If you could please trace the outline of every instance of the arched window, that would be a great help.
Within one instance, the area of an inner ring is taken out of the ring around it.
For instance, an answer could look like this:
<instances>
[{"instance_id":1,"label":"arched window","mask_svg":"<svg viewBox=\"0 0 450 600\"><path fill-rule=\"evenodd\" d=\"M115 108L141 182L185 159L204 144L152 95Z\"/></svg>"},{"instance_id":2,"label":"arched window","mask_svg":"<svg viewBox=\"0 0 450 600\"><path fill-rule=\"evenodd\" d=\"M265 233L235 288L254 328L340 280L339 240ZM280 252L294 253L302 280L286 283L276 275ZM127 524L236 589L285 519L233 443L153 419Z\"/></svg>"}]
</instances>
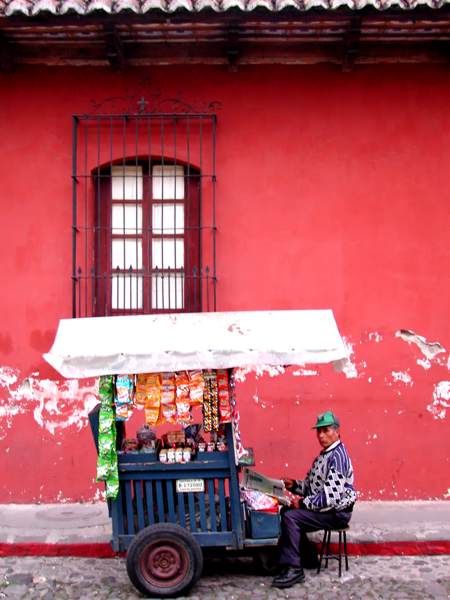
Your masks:
<instances>
[{"instance_id":1,"label":"arched window","mask_svg":"<svg viewBox=\"0 0 450 600\"><path fill-rule=\"evenodd\" d=\"M95 311L97 315L129 314L159 312L199 311L201 302L200 269L201 224L200 219L200 173L191 166L176 164L165 159L125 162L109 166L96 175L96 270Z\"/></svg>"},{"instance_id":2,"label":"arched window","mask_svg":"<svg viewBox=\"0 0 450 600\"><path fill-rule=\"evenodd\" d=\"M77 115L73 118L72 192L72 317L81 317L168 312L193 312L216 310L216 115L207 113L144 113L140 112L115 114Z\"/></svg>"}]
</instances>

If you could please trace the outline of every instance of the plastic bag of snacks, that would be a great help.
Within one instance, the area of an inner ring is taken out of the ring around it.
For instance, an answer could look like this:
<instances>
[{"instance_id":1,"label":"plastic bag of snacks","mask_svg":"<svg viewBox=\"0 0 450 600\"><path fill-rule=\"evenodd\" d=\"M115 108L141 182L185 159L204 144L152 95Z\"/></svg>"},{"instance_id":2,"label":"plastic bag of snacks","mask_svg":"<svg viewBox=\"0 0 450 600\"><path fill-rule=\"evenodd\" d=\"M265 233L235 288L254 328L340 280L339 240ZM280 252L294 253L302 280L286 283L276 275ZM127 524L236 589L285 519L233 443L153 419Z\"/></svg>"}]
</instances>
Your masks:
<instances>
[{"instance_id":1,"label":"plastic bag of snacks","mask_svg":"<svg viewBox=\"0 0 450 600\"><path fill-rule=\"evenodd\" d=\"M219 427L219 415L218 396L217 379L215 371L204 371L204 380L205 382L203 400L203 424L205 432L217 431Z\"/></svg>"},{"instance_id":2,"label":"plastic bag of snacks","mask_svg":"<svg viewBox=\"0 0 450 600\"><path fill-rule=\"evenodd\" d=\"M116 413L116 420L120 420L125 421L131 416L133 407L134 393L134 378L129 375L117 375L116 380L116 393L115 397Z\"/></svg>"},{"instance_id":3,"label":"plastic bag of snacks","mask_svg":"<svg viewBox=\"0 0 450 600\"><path fill-rule=\"evenodd\" d=\"M245 502L248 508L258 511L273 512L278 512L279 503L277 499L273 497L258 491L246 489L245 488L241 490L241 497Z\"/></svg>"},{"instance_id":4,"label":"plastic bag of snacks","mask_svg":"<svg viewBox=\"0 0 450 600\"><path fill-rule=\"evenodd\" d=\"M159 420L161 401L161 380L159 374L140 374L137 376L136 391L136 402L145 407L145 415L146 423L150 426L155 425Z\"/></svg>"},{"instance_id":5,"label":"plastic bag of snacks","mask_svg":"<svg viewBox=\"0 0 450 600\"><path fill-rule=\"evenodd\" d=\"M161 374L161 414L162 420L168 423L175 423L176 407L175 399L176 395L175 378L175 373L171 372L167 372Z\"/></svg>"},{"instance_id":6,"label":"plastic bag of snacks","mask_svg":"<svg viewBox=\"0 0 450 600\"><path fill-rule=\"evenodd\" d=\"M115 416L113 404L114 396L114 381L112 376L101 376L99 386L99 397L100 403L99 422L98 445L97 474L97 481L102 481L106 483L106 498L116 499L119 489L119 484L116 445L116 435Z\"/></svg>"},{"instance_id":7,"label":"plastic bag of snacks","mask_svg":"<svg viewBox=\"0 0 450 600\"><path fill-rule=\"evenodd\" d=\"M189 379L185 370L176 374L176 413L177 421L183 423L189 423L191 420L190 408Z\"/></svg>"},{"instance_id":8,"label":"plastic bag of snacks","mask_svg":"<svg viewBox=\"0 0 450 600\"><path fill-rule=\"evenodd\" d=\"M138 374L136 384L136 403L144 406L151 402L156 403L160 401L160 390L161 382L159 374Z\"/></svg>"},{"instance_id":9,"label":"plastic bag of snacks","mask_svg":"<svg viewBox=\"0 0 450 600\"><path fill-rule=\"evenodd\" d=\"M228 374L227 370L217 370L217 379L218 395L219 403L220 423L227 423L231 422L231 409L229 391L229 387Z\"/></svg>"},{"instance_id":10,"label":"plastic bag of snacks","mask_svg":"<svg viewBox=\"0 0 450 600\"><path fill-rule=\"evenodd\" d=\"M195 371L191 371L188 373L189 379L189 388L190 402L191 406L202 405L203 403L204 381L203 375L202 371L197 370Z\"/></svg>"}]
</instances>

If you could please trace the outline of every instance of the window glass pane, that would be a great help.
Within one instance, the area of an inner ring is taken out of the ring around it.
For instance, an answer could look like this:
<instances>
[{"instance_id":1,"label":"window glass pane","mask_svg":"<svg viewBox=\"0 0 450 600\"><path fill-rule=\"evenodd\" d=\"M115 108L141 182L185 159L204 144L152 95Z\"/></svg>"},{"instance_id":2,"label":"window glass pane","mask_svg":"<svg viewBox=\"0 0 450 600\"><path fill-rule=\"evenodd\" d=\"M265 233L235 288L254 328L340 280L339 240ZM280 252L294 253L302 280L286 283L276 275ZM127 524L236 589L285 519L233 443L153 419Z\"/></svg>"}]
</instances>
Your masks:
<instances>
[{"instance_id":1,"label":"window glass pane","mask_svg":"<svg viewBox=\"0 0 450 600\"><path fill-rule=\"evenodd\" d=\"M153 268L167 269L168 268L175 268L179 269L184 267L184 239L168 238L170 239L154 239L152 243L153 252L152 255L152 264Z\"/></svg>"},{"instance_id":2,"label":"window glass pane","mask_svg":"<svg viewBox=\"0 0 450 600\"><path fill-rule=\"evenodd\" d=\"M112 270L118 269L129 269L131 265L132 269L142 269L142 240L138 238L139 239L112 239Z\"/></svg>"},{"instance_id":3,"label":"window glass pane","mask_svg":"<svg viewBox=\"0 0 450 600\"><path fill-rule=\"evenodd\" d=\"M184 274L161 274L152 277L152 309L184 309L184 295L183 291L184 287Z\"/></svg>"},{"instance_id":4,"label":"window glass pane","mask_svg":"<svg viewBox=\"0 0 450 600\"><path fill-rule=\"evenodd\" d=\"M142 309L143 304L142 301L143 296L142 291L142 276L124 274L122 275L113 275L112 282L111 301L112 309L120 310L133 309Z\"/></svg>"},{"instance_id":5,"label":"window glass pane","mask_svg":"<svg viewBox=\"0 0 450 600\"><path fill-rule=\"evenodd\" d=\"M119 234L134 233L138 234L142 233L142 210L141 206L135 205L126 205L114 204L112 207L112 234Z\"/></svg>"},{"instance_id":6,"label":"window glass pane","mask_svg":"<svg viewBox=\"0 0 450 600\"><path fill-rule=\"evenodd\" d=\"M161 204L154 204L153 207L152 223L153 233L158 234L184 234L184 205L173 205L169 204L165 205Z\"/></svg>"},{"instance_id":7,"label":"window glass pane","mask_svg":"<svg viewBox=\"0 0 450 600\"><path fill-rule=\"evenodd\" d=\"M138 166L115 166L111 168L112 184L112 200L142 200L143 195L142 174L142 167Z\"/></svg>"},{"instance_id":8,"label":"window glass pane","mask_svg":"<svg viewBox=\"0 0 450 600\"><path fill-rule=\"evenodd\" d=\"M184 166L166 165L155 165L152 170L152 189L153 199L158 200L181 200L185 198Z\"/></svg>"}]
</instances>

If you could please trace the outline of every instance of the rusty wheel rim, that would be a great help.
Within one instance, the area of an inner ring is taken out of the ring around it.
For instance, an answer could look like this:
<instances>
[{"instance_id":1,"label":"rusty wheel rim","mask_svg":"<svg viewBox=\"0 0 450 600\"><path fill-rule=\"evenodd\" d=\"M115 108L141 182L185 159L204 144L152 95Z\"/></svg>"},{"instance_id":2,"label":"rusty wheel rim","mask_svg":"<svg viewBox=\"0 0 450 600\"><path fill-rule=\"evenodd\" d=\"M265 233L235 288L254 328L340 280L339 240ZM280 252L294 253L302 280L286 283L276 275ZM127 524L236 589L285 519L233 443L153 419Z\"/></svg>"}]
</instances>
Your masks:
<instances>
[{"instance_id":1,"label":"rusty wheel rim","mask_svg":"<svg viewBox=\"0 0 450 600\"><path fill-rule=\"evenodd\" d=\"M144 578L152 585L159 587L166 588L175 586L181 582L188 572L190 559L189 554L186 548L178 542L166 540L151 543L147 545L142 553L140 563L141 571Z\"/></svg>"}]
</instances>

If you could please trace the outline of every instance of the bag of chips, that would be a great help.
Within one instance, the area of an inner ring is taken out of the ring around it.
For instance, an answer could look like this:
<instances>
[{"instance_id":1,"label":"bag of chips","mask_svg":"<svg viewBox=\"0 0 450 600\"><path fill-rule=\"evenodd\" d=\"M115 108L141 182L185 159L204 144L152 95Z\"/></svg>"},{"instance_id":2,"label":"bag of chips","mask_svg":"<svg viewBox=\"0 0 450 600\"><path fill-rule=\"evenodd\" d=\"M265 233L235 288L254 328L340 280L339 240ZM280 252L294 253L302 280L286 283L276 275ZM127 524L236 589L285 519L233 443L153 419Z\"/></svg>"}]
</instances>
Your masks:
<instances>
[{"instance_id":1,"label":"bag of chips","mask_svg":"<svg viewBox=\"0 0 450 600\"><path fill-rule=\"evenodd\" d=\"M159 374L140 374L137 376L136 389L136 403L145 406L151 406L155 407L160 405L161 381Z\"/></svg>"},{"instance_id":2,"label":"bag of chips","mask_svg":"<svg viewBox=\"0 0 450 600\"><path fill-rule=\"evenodd\" d=\"M132 413L132 408L130 405L126 404L117 404L116 407L116 421L125 421L129 419L131 417Z\"/></svg>"},{"instance_id":3,"label":"bag of chips","mask_svg":"<svg viewBox=\"0 0 450 600\"><path fill-rule=\"evenodd\" d=\"M176 408L175 397L176 399L175 373L171 372L166 372L161 375L161 416L164 421L168 423L175 423Z\"/></svg>"},{"instance_id":4,"label":"bag of chips","mask_svg":"<svg viewBox=\"0 0 450 600\"><path fill-rule=\"evenodd\" d=\"M114 412L112 407L107 407L105 408L101 408L99 414L99 435L108 434L111 430L113 425L114 419Z\"/></svg>"},{"instance_id":5,"label":"bag of chips","mask_svg":"<svg viewBox=\"0 0 450 600\"><path fill-rule=\"evenodd\" d=\"M178 422L185 424L189 423L191 421L190 404L190 396L189 379L187 373L184 371L176 374L176 379L175 377L176 385L176 418Z\"/></svg>"},{"instance_id":6,"label":"bag of chips","mask_svg":"<svg viewBox=\"0 0 450 600\"><path fill-rule=\"evenodd\" d=\"M116 420L120 420L123 421L128 420L132 413L134 396L134 381L132 376L128 375L117 375L116 380L116 393L115 397L116 411Z\"/></svg>"},{"instance_id":7,"label":"bag of chips","mask_svg":"<svg viewBox=\"0 0 450 600\"><path fill-rule=\"evenodd\" d=\"M99 383L99 399L101 406L107 406L111 407L113 405L114 395L114 383L112 374L105 376L101 376Z\"/></svg>"},{"instance_id":8,"label":"bag of chips","mask_svg":"<svg viewBox=\"0 0 450 600\"><path fill-rule=\"evenodd\" d=\"M149 406L151 407L145 407L144 412L145 410L145 416L146 424L150 426L153 426L157 424L159 420L160 414L160 406L155 407Z\"/></svg>"},{"instance_id":9,"label":"bag of chips","mask_svg":"<svg viewBox=\"0 0 450 600\"><path fill-rule=\"evenodd\" d=\"M191 371L188 373L189 381L189 390L190 402L191 406L199 405L203 405L204 380L202 371L197 370L195 371Z\"/></svg>"},{"instance_id":10,"label":"bag of chips","mask_svg":"<svg viewBox=\"0 0 450 600\"><path fill-rule=\"evenodd\" d=\"M231 422L231 407L230 402L229 387L228 374L227 370L217 370L217 379L218 395L219 403L220 423L227 423Z\"/></svg>"},{"instance_id":11,"label":"bag of chips","mask_svg":"<svg viewBox=\"0 0 450 600\"><path fill-rule=\"evenodd\" d=\"M116 468L116 471L110 476L106 482L106 498L108 499L115 500L118 496L120 484L119 483L118 472Z\"/></svg>"},{"instance_id":12,"label":"bag of chips","mask_svg":"<svg viewBox=\"0 0 450 600\"><path fill-rule=\"evenodd\" d=\"M106 482L106 497L112 499L116 499L119 489L118 468L116 446L116 435L115 414L113 405L114 395L114 385L113 376L101 376L99 384L99 395L100 403L98 439L97 480Z\"/></svg>"}]
</instances>

